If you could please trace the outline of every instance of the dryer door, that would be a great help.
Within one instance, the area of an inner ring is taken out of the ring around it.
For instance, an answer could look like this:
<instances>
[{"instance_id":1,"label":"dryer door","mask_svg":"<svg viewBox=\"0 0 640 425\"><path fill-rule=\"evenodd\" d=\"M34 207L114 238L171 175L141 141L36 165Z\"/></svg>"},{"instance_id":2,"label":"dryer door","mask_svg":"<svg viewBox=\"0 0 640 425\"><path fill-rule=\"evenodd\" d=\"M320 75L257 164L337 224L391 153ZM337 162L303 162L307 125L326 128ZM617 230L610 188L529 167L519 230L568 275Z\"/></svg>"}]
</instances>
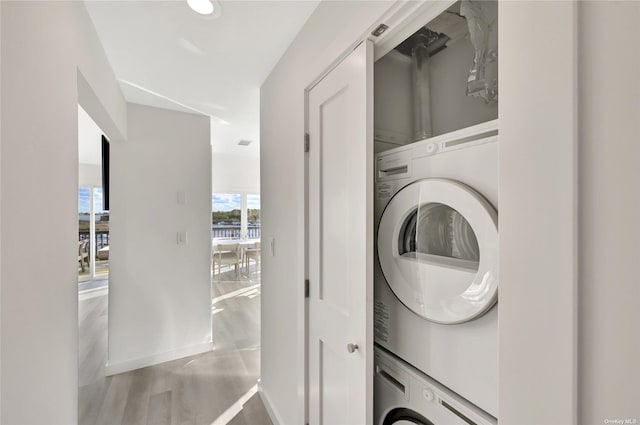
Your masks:
<instances>
[{"instance_id":1,"label":"dryer door","mask_svg":"<svg viewBox=\"0 0 640 425\"><path fill-rule=\"evenodd\" d=\"M384 211L379 224L377 245L380 265L387 282L394 293L405 306L420 316L436 323L451 324L466 322L480 316L491 308L497 300L498 283L497 270L498 249L497 212L487 200L471 188L459 182L443 179L424 179L405 186L390 201Z\"/></svg>"}]
</instances>

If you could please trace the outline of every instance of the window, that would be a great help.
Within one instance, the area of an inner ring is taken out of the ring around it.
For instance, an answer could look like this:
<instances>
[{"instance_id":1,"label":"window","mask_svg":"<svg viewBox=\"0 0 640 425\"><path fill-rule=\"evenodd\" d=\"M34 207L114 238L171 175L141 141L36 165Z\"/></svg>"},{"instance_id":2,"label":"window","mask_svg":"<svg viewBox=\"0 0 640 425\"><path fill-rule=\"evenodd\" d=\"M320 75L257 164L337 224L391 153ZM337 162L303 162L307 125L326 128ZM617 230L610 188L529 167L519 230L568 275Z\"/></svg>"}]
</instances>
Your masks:
<instances>
[{"instance_id":1,"label":"window","mask_svg":"<svg viewBox=\"0 0 640 425\"><path fill-rule=\"evenodd\" d=\"M229 238L233 239L241 237L241 219L242 195L238 194L212 194L212 238Z\"/></svg>"},{"instance_id":2,"label":"window","mask_svg":"<svg viewBox=\"0 0 640 425\"><path fill-rule=\"evenodd\" d=\"M212 196L212 238L217 239L255 239L260 238L260 195L243 193L239 194L214 193Z\"/></svg>"},{"instance_id":3,"label":"window","mask_svg":"<svg viewBox=\"0 0 640 425\"><path fill-rule=\"evenodd\" d=\"M260 195L247 195L247 219L248 223L247 230L247 235L249 239L256 238L260 238Z\"/></svg>"}]
</instances>

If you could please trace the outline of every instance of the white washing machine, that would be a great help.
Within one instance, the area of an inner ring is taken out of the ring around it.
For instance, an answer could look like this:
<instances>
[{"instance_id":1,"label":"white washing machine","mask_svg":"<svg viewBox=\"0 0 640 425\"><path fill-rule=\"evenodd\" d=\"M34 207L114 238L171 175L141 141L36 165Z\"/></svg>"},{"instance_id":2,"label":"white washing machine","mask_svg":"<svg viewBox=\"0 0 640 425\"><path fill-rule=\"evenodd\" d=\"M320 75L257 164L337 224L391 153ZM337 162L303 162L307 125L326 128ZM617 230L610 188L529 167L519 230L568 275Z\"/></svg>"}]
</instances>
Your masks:
<instances>
[{"instance_id":1,"label":"white washing machine","mask_svg":"<svg viewBox=\"0 0 640 425\"><path fill-rule=\"evenodd\" d=\"M376 158L376 188L377 258L375 273L375 342L440 383L497 418L497 348L498 242L497 214L498 196L498 121L494 120L378 154Z\"/></svg>"},{"instance_id":2,"label":"white washing machine","mask_svg":"<svg viewBox=\"0 0 640 425\"><path fill-rule=\"evenodd\" d=\"M497 425L497 420L470 403L409 365L377 348L375 348L375 377L374 381L375 403L374 420L376 425L398 425L402 424L427 425Z\"/></svg>"}]
</instances>

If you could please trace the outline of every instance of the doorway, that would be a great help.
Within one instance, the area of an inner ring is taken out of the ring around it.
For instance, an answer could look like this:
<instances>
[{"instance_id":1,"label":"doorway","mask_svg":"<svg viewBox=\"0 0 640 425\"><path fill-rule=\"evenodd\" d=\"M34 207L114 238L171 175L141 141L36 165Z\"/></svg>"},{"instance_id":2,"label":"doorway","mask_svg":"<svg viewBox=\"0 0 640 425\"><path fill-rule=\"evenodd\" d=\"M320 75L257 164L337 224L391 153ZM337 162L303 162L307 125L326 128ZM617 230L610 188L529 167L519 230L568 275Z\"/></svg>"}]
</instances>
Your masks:
<instances>
[{"instance_id":1,"label":"doorway","mask_svg":"<svg viewBox=\"0 0 640 425\"><path fill-rule=\"evenodd\" d=\"M103 177L103 154L102 141L104 133L91 117L82 107L78 105L78 179L79 184L78 193L78 274L79 292L106 287L109 273L109 244L110 240L109 215L108 207L105 203L105 197Z\"/></svg>"},{"instance_id":2,"label":"doorway","mask_svg":"<svg viewBox=\"0 0 640 425\"><path fill-rule=\"evenodd\" d=\"M251 349L259 352L260 340L260 287L261 283L260 264L261 255L260 212L260 195L244 192L238 193L212 193L212 323L214 348L222 348Z\"/></svg>"}]
</instances>

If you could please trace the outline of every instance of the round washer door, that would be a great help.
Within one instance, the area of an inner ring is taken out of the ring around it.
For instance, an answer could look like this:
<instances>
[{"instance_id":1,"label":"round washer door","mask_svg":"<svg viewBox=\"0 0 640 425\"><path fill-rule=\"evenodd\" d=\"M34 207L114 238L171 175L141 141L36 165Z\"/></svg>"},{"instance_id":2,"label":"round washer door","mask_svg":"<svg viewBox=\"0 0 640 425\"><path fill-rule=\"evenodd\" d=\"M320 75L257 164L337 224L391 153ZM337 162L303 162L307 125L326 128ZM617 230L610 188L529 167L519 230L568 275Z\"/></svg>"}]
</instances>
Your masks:
<instances>
[{"instance_id":1,"label":"round washer door","mask_svg":"<svg viewBox=\"0 0 640 425\"><path fill-rule=\"evenodd\" d=\"M381 425L434 425L432 422L416 412L409 409L403 408L397 408L390 411L385 417Z\"/></svg>"},{"instance_id":2,"label":"round washer door","mask_svg":"<svg viewBox=\"0 0 640 425\"><path fill-rule=\"evenodd\" d=\"M407 185L393 196L383 213L379 224L377 244L379 260L383 274L392 291L405 306L423 318L437 323L448 324L462 323L478 317L490 309L497 300L498 282L497 271L498 247L497 212L487 200L468 186L452 180L440 179L423 179Z\"/></svg>"}]
</instances>

